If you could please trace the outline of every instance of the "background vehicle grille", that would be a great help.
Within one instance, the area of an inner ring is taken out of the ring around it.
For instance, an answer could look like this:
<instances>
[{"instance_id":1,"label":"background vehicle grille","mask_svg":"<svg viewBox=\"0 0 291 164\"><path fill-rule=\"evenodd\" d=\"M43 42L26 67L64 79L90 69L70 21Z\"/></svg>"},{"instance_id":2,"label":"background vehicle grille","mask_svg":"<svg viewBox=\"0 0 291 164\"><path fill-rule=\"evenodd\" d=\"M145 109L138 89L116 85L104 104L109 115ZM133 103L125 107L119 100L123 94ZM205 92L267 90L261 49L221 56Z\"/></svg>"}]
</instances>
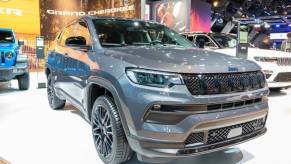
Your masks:
<instances>
[{"instance_id":1,"label":"background vehicle grille","mask_svg":"<svg viewBox=\"0 0 291 164\"><path fill-rule=\"evenodd\" d=\"M263 118L259 119L258 119L244 123L234 125L226 127L214 129L207 131L207 133L205 132L201 132L193 133L189 135L185 142L185 145L189 145L197 143L204 142L204 144L213 144L224 141L228 140L228 138L227 137L230 131L230 130L241 127L242 129L242 136L246 135L263 128L265 124L265 119ZM206 143L203 141L207 141Z\"/></svg>"},{"instance_id":2,"label":"background vehicle grille","mask_svg":"<svg viewBox=\"0 0 291 164\"><path fill-rule=\"evenodd\" d=\"M282 72L284 73L279 73L274 80L276 82L291 82L291 72Z\"/></svg>"},{"instance_id":3,"label":"background vehicle grille","mask_svg":"<svg viewBox=\"0 0 291 164\"><path fill-rule=\"evenodd\" d=\"M265 87L265 83L266 83L265 77L263 73L259 71L255 72L234 73L216 74L182 74L183 78L188 89L191 93L193 95L201 95L220 94L224 94L238 92L242 92L246 91L259 89Z\"/></svg>"},{"instance_id":4,"label":"background vehicle grille","mask_svg":"<svg viewBox=\"0 0 291 164\"><path fill-rule=\"evenodd\" d=\"M277 65L282 66L291 66L291 58L277 58Z\"/></svg>"}]
</instances>

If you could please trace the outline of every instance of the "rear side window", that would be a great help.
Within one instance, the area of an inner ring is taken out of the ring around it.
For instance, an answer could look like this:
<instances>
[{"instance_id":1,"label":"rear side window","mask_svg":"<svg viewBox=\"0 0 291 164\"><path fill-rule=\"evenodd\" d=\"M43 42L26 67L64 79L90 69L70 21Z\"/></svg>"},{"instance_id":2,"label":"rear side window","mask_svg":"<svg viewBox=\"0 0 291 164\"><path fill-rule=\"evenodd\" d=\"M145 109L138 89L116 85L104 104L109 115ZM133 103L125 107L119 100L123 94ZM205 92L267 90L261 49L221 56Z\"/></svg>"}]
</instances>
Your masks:
<instances>
[{"instance_id":1,"label":"rear side window","mask_svg":"<svg viewBox=\"0 0 291 164\"><path fill-rule=\"evenodd\" d=\"M66 46L65 43L66 39L70 37L74 36L74 25L69 25L71 26L66 27L63 33L62 34L59 44L62 46Z\"/></svg>"},{"instance_id":2,"label":"rear side window","mask_svg":"<svg viewBox=\"0 0 291 164\"><path fill-rule=\"evenodd\" d=\"M12 31L0 31L0 43L14 43L15 39L14 41L14 37Z\"/></svg>"},{"instance_id":3,"label":"rear side window","mask_svg":"<svg viewBox=\"0 0 291 164\"><path fill-rule=\"evenodd\" d=\"M81 22L76 23L75 28L75 34L73 34L77 37L83 37L86 41L86 46L90 46L92 45L92 41L90 33L88 27L87 23L83 21L79 21Z\"/></svg>"}]
</instances>

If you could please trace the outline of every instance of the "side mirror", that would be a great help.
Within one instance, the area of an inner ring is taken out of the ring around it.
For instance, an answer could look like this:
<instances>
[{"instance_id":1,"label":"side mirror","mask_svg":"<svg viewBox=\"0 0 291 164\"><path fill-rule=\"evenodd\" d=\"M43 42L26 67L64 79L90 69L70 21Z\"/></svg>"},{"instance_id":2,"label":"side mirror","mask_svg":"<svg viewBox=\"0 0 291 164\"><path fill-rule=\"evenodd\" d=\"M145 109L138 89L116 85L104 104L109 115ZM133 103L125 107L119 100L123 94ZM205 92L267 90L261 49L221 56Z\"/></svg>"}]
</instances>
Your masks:
<instances>
[{"instance_id":1,"label":"side mirror","mask_svg":"<svg viewBox=\"0 0 291 164\"><path fill-rule=\"evenodd\" d=\"M19 46L23 46L24 45L24 41L23 40L19 40L18 43Z\"/></svg>"},{"instance_id":2,"label":"side mirror","mask_svg":"<svg viewBox=\"0 0 291 164\"><path fill-rule=\"evenodd\" d=\"M197 39L197 44L199 48L205 48L205 40L203 39L199 39L198 41Z\"/></svg>"},{"instance_id":3,"label":"side mirror","mask_svg":"<svg viewBox=\"0 0 291 164\"><path fill-rule=\"evenodd\" d=\"M74 37L70 37L65 40L65 45L72 48L82 51L88 51L90 48L90 46L87 46L86 43L86 39L84 37L80 36L72 36Z\"/></svg>"},{"instance_id":4,"label":"side mirror","mask_svg":"<svg viewBox=\"0 0 291 164\"><path fill-rule=\"evenodd\" d=\"M71 47L75 47L86 46L86 39L84 37L80 36L73 36L75 37L70 37L65 40L65 45Z\"/></svg>"}]
</instances>

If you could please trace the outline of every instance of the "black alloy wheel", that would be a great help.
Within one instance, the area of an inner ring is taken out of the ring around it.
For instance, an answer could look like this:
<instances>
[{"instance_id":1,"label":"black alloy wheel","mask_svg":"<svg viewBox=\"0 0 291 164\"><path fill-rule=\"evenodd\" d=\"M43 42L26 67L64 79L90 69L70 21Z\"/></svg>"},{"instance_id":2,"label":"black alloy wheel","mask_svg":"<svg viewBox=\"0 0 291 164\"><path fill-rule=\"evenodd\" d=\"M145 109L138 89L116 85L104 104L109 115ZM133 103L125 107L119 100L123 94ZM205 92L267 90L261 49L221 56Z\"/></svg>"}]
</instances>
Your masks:
<instances>
[{"instance_id":1,"label":"black alloy wheel","mask_svg":"<svg viewBox=\"0 0 291 164\"><path fill-rule=\"evenodd\" d=\"M105 158L112 154L113 138L113 136L111 120L107 110L103 106L99 105L97 108L97 112L94 113L93 122L93 134L95 142L96 142L97 148L98 153L102 155Z\"/></svg>"},{"instance_id":2,"label":"black alloy wheel","mask_svg":"<svg viewBox=\"0 0 291 164\"><path fill-rule=\"evenodd\" d=\"M125 135L119 114L113 98L106 95L97 98L93 106L91 117L92 132L95 146L100 158L104 163L109 164L117 164L125 162L131 159L133 153L127 141L126 135Z\"/></svg>"},{"instance_id":3,"label":"black alloy wheel","mask_svg":"<svg viewBox=\"0 0 291 164\"><path fill-rule=\"evenodd\" d=\"M53 83L51 74L48 75L47 86L47 93L49 104L51 108L56 110L57 109L62 109L65 105L66 101L64 100L60 100L62 99L58 98L55 92L54 83Z\"/></svg>"}]
</instances>

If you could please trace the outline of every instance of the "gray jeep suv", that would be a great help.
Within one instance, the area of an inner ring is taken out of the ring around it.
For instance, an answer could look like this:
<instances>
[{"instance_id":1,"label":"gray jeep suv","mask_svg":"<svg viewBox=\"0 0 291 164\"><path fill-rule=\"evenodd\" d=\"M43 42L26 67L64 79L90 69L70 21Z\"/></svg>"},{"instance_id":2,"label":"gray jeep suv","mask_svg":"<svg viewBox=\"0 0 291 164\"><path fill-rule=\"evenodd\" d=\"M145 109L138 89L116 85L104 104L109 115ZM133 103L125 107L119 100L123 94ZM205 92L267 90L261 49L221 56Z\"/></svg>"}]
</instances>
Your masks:
<instances>
[{"instance_id":1,"label":"gray jeep suv","mask_svg":"<svg viewBox=\"0 0 291 164\"><path fill-rule=\"evenodd\" d=\"M267 96L269 91L266 85L265 78L258 65L252 62L209 51L198 49L183 37L172 30L160 24L147 21L105 17L92 17L86 16L71 23L60 32L49 52L46 67L46 72L48 79L48 86L47 90L49 103L53 109L62 109L67 100L80 110L91 124L95 146L100 157L105 163L122 163L128 161L135 151L139 160L156 163L215 151L258 137L266 132L265 124L268 112Z\"/></svg>"}]
</instances>

